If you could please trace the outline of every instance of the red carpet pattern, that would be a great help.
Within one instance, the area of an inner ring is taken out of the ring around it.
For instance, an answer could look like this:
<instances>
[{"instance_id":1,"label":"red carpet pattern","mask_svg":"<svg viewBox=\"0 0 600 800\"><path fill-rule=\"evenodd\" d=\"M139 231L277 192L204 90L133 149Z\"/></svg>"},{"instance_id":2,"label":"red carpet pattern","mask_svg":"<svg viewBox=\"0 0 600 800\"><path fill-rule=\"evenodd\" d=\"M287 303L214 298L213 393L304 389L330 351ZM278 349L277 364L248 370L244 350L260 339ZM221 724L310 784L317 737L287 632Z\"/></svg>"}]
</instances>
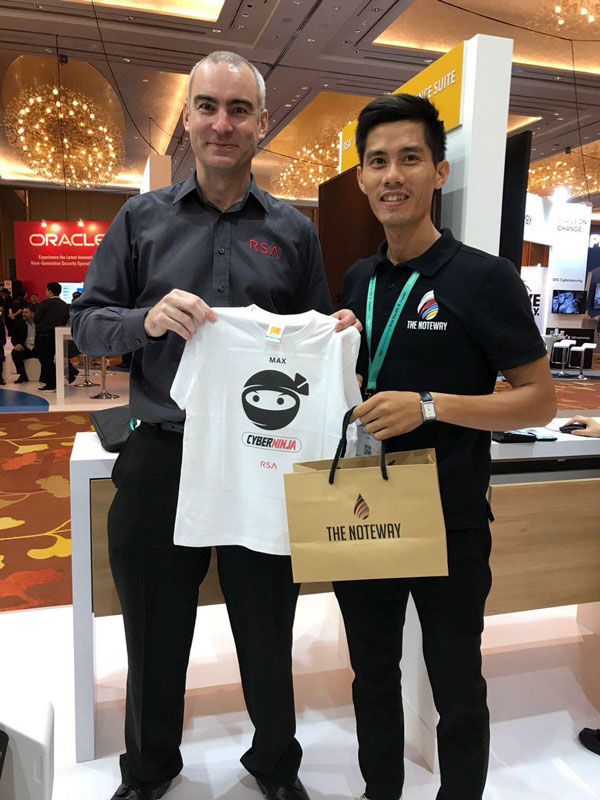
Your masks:
<instances>
[{"instance_id":1,"label":"red carpet pattern","mask_svg":"<svg viewBox=\"0 0 600 800\"><path fill-rule=\"evenodd\" d=\"M69 604L71 600L71 540L69 482L69 461L75 433L92 429L87 413L20 413L0 414L0 611Z\"/></svg>"}]
</instances>

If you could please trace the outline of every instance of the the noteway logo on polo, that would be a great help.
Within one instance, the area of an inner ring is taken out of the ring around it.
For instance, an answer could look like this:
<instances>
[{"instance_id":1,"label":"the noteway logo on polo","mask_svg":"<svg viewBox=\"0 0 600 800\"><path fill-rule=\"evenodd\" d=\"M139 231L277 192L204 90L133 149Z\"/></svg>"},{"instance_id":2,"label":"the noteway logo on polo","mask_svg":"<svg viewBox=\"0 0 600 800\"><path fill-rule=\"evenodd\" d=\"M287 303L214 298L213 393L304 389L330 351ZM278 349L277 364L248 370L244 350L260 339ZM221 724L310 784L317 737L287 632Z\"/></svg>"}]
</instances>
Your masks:
<instances>
[{"instance_id":1,"label":"the noteway logo on polo","mask_svg":"<svg viewBox=\"0 0 600 800\"><path fill-rule=\"evenodd\" d=\"M435 321L440 309L433 290L431 290L424 294L417 306L417 313L420 320L407 320L407 329L412 330L423 330L446 331L448 323L444 321Z\"/></svg>"}]
</instances>

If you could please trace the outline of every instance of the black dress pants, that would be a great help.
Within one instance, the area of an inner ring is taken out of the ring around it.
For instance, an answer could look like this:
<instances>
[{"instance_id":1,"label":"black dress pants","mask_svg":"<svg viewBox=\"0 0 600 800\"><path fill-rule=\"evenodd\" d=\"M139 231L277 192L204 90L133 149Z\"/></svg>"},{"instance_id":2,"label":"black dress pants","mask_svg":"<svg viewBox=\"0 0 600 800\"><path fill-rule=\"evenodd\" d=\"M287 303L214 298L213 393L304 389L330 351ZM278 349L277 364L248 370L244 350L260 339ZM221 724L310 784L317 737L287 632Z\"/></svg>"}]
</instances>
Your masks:
<instances>
[{"instance_id":1,"label":"black dress pants","mask_svg":"<svg viewBox=\"0 0 600 800\"><path fill-rule=\"evenodd\" d=\"M55 336L54 330L42 330L37 333L35 348L41 364L40 381L50 388L56 388L55 353L56 353ZM68 359L68 370L69 378L73 378L78 372Z\"/></svg>"},{"instance_id":2,"label":"black dress pants","mask_svg":"<svg viewBox=\"0 0 600 800\"><path fill-rule=\"evenodd\" d=\"M21 350L16 350L14 347L11 353L12 359L15 367L20 377L27 379L27 374L25 368L24 361L32 358L36 358L37 356L35 349L29 349L25 347Z\"/></svg>"},{"instance_id":3,"label":"black dress pants","mask_svg":"<svg viewBox=\"0 0 600 800\"><path fill-rule=\"evenodd\" d=\"M120 757L123 780L135 788L154 786L176 776L182 768L180 748L183 723L185 680L196 616L198 590L210 563L211 547L183 547L172 544L181 465L182 436L143 425L131 434L114 467L113 480L118 490L109 512L108 525L110 563L123 612L128 654L128 669L125 729L126 753ZM303 751L295 738L295 718L291 661L292 629L299 587L293 584L289 557L258 553L239 546L217 547L219 575L233 631L239 661L245 700L255 731L252 746L241 758L246 769L273 789L291 782L297 775Z\"/></svg>"},{"instance_id":4,"label":"black dress pants","mask_svg":"<svg viewBox=\"0 0 600 800\"><path fill-rule=\"evenodd\" d=\"M365 793L369 800L398 800L402 793L404 778L404 723L402 703L400 661L402 654L402 635L408 598L412 593L422 628L424 657L436 707L440 716L437 733L441 778L438 800L481 800L486 780L489 754L489 714L486 701L486 683L481 672L481 640L485 602L491 586L489 559L491 542L488 526L480 530L448 531L449 577L338 582L334 586L345 624L351 661L354 672L353 695L356 716L360 767L366 783Z\"/></svg>"}]
</instances>

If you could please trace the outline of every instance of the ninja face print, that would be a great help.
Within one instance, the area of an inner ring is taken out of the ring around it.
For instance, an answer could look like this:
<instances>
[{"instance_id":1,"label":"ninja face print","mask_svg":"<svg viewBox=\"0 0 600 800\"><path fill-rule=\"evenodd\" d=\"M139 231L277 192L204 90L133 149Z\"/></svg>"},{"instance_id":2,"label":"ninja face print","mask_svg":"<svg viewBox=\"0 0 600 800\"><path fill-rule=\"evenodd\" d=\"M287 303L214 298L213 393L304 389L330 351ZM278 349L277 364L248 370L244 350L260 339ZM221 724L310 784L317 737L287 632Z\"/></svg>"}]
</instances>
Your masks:
<instances>
[{"instance_id":1,"label":"ninja face print","mask_svg":"<svg viewBox=\"0 0 600 800\"><path fill-rule=\"evenodd\" d=\"M255 374L246 382L242 395L242 402L245 414L257 427L267 430L276 430L286 427L296 418L300 405L300 395L309 396L309 387L307 379L297 373L294 379L284 373L273 370L265 370Z\"/></svg>"}]
</instances>

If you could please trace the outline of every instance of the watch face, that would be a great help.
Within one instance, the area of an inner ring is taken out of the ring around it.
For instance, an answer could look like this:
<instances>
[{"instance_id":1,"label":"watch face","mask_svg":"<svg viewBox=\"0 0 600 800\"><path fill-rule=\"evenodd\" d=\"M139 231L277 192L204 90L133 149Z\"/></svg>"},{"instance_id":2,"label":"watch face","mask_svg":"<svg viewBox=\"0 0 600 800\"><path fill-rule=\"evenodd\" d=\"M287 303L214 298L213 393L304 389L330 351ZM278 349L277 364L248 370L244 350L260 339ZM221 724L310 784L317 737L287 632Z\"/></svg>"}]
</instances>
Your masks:
<instances>
[{"instance_id":1,"label":"watch face","mask_svg":"<svg viewBox=\"0 0 600 800\"><path fill-rule=\"evenodd\" d=\"M423 404L424 416L426 420L436 420L436 415L434 406L432 402L424 402Z\"/></svg>"}]
</instances>

